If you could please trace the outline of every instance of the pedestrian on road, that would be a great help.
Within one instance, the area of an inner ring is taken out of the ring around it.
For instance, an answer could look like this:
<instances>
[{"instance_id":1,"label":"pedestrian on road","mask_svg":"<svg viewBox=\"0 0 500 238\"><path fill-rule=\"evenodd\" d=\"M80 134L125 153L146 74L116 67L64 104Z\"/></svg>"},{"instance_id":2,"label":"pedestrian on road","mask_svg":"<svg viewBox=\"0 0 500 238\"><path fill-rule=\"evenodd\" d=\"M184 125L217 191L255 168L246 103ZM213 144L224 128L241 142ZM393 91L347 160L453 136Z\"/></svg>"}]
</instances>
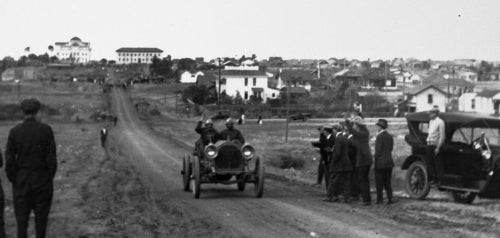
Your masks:
<instances>
[{"instance_id":1,"label":"pedestrian on road","mask_svg":"<svg viewBox=\"0 0 500 238\"><path fill-rule=\"evenodd\" d=\"M105 147L108 133L106 128L102 128L100 132L100 135L101 145L104 149Z\"/></svg>"},{"instance_id":2,"label":"pedestrian on road","mask_svg":"<svg viewBox=\"0 0 500 238\"><path fill-rule=\"evenodd\" d=\"M36 99L27 99L21 102L21 108L25 115L24 122L11 129L8 138L6 153L6 167L5 169L7 177L13 186L13 194L14 212L16 217L18 238L26 238L29 219L31 211L34 211L35 219L35 229L37 238L42 238L46 236L46 229L53 196L53 180L57 169L56 148L54 135L51 127L38 121L36 117L40 107L40 102Z\"/></svg>"},{"instance_id":3,"label":"pedestrian on road","mask_svg":"<svg viewBox=\"0 0 500 238\"><path fill-rule=\"evenodd\" d=\"M5 204L5 196L1 181L0 182L0 238L4 238L6 237L5 228L4 214ZM3 160L1 148L0 150L0 168L3 167Z\"/></svg>"},{"instance_id":4,"label":"pedestrian on road","mask_svg":"<svg viewBox=\"0 0 500 238\"><path fill-rule=\"evenodd\" d=\"M434 183L438 184L443 175L443 163L441 154L441 150L445 140L445 124L443 120L439 116L440 111L438 107L434 106L429 112L430 121L429 122L428 132L428 136L426 140L427 144L427 162L433 184Z\"/></svg>"},{"instance_id":5,"label":"pedestrian on road","mask_svg":"<svg viewBox=\"0 0 500 238\"><path fill-rule=\"evenodd\" d=\"M342 192L344 195L344 202L348 203L350 200L350 176L353 169L352 168L351 160L349 158L348 151L348 142L342 131L341 125L333 125L333 132L335 135L334 147L329 165L330 176L330 180L328 188L327 197L324 201L333 202L339 202L339 196Z\"/></svg>"},{"instance_id":6,"label":"pedestrian on road","mask_svg":"<svg viewBox=\"0 0 500 238\"><path fill-rule=\"evenodd\" d=\"M311 142L312 146L319 148L320 158L318 165L317 180L315 185L320 187L324 178L325 182L329 179L326 175L325 170L327 169L326 166L327 155L326 146L326 134L323 126L319 126L321 127L318 127L319 135L319 139L320 140Z\"/></svg>"},{"instance_id":7,"label":"pedestrian on road","mask_svg":"<svg viewBox=\"0 0 500 238\"><path fill-rule=\"evenodd\" d=\"M383 119L379 119L376 125L378 128L378 134L376 138L374 159L375 161L375 176L377 196L377 204L383 203L383 191L385 188L387 199L387 203L389 204L393 203L393 198L391 182L392 176L392 171L394 164L392 156L392 152L394 144L393 136L387 132L388 124L387 120Z\"/></svg>"},{"instance_id":8,"label":"pedestrian on road","mask_svg":"<svg viewBox=\"0 0 500 238\"><path fill-rule=\"evenodd\" d=\"M262 117L260 114L258 117L257 123L260 125L262 125L263 121Z\"/></svg>"},{"instance_id":9,"label":"pedestrian on road","mask_svg":"<svg viewBox=\"0 0 500 238\"><path fill-rule=\"evenodd\" d=\"M355 116L350 120L346 118L346 125L351 135L352 134L357 147L357 151L356 166L358 176L358 180L361 196L363 200L363 205L371 205L370 187L369 178L369 174L372 163L372 157L370 148L369 143L370 139L368 130L363 119L359 116Z\"/></svg>"}]
</instances>

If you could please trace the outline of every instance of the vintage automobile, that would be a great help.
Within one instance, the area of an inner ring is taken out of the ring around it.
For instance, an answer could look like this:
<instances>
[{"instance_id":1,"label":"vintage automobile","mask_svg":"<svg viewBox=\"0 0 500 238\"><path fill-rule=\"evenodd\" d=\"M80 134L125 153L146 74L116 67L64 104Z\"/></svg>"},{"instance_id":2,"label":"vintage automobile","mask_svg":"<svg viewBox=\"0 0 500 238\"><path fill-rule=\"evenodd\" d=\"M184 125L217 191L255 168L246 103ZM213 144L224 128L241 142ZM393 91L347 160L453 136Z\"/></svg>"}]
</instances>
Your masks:
<instances>
[{"instance_id":1,"label":"vintage automobile","mask_svg":"<svg viewBox=\"0 0 500 238\"><path fill-rule=\"evenodd\" d=\"M229 110L219 110L221 111L217 111L215 115L212 117L210 118L214 121L219 120L224 120L230 117L231 114Z\"/></svg>"},{"instance_id":2,"label":"vintage automobile","mask_svg":"<svg viewBox=\"0 0 500 238\"><path fill-rule=\"evenodd\" d=\"M194 153L191 155L185 155L183 161L183 168L182 170L184 191L192 190L193 196L196 199L200 197L201 189L201 184L209 183L232 184L237 184L237 191L244 191L246 183L254 183L254 195L259 198L263 196L264 182L264 165L262 157L256 155L255 150L251 145L247 144L242 145L236 141L229 141L223 140L215 143L207 144L201 153ZM253 169L250 168L253 163Z\"/></svg>"},{"instance_id":3,"label":"vintage automobile","mask_svg":"<svg viewBox=\"0 0 500 238\"><path fill-rule=\"evenodd\" d=\"M450 191L455 202L471 204L476 196L487 198L500 198L500 118L482 114L459 112L445 112L439 116L445 123L445 142L441 150L441 156L443 163L443 176L436 186L441 191ZM420 112L406 115L409 131L405 139L412 149L412 154L403 162L402 169L407 170L406 177L406 189L409 196L418 199L425 199L429 192L431 187L429 180L429 165L426 161L426 141L429 118L428 112Z\"/></svg>"},{"instance_id":4,"label":"vintage automobile","mask_svg":"<svg viewBox=\"0 0 500 238\"><path fill-rule=\"evenodd\" d=\"M289 116L289 119L293 121L300 120L304 121L304 122L311 118L312 116L312 114L310 113L295 113L297 114L293 114Z\"/></svg>"}]
</instances>

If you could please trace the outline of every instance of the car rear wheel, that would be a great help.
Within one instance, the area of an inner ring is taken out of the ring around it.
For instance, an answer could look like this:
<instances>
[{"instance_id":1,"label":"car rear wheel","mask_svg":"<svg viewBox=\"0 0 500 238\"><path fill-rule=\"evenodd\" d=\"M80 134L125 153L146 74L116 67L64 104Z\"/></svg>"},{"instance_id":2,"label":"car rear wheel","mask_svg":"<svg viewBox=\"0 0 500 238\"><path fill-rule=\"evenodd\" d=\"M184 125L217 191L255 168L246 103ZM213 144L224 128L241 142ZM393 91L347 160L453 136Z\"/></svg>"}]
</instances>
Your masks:
<instances>
[{"instance_id":1,"label":"car rear wheel","mask_svg":"<svg viewBox=\"0 0 500 238\"><path fill-rule=\"evenodd\" d=\"M476 198L477 194L472 192L456 191L452 191L452 196L455 202L460 203L467 204L471 204L474 200Z\"/></svg>"},{"instance_id":2,"label":"car rear wheel","mask_svg":"<svg viewBox=\"0 0 500 238\"><path fill-rule=\"evenodd\" d=\"M185 191L189 191L191 176L192 171L191 166L191 160L190 156L186 155L185 155L183 159L183 190Z\"/></svg>"},{"instance_id":3,"label":"car rear wheel","mask_svg":"<svg viewBox=\"0 0 500 238\"><path fill-rule=\"evenodd\" d=\"M255 166L255 172L254 170L255 176L254 174L255 178L254 186L255 184L254 191L255 195L257 198L261 198L263 194L264 186L264 163L262 158L261 157L257 157L256 159Z\"/></svg>"},{"instance_id":4,"label":"car rear wheel","mask_svg":"<svg viewBox=\"0 0 500 238\"><path fill-rule=\"evenodd\" d=\"M430 190L430 186L429 182L427 169L425 165L422 161L417 161L412 163L408 169L406 175L406 190L408 195L413 198L417 199L422 200L426 198Z\"/></svg>"},{"instance_id":5,"label":"car rear wheel","mask_svg":"<svg viewBox=\"0 0 500 238\"><path fill-rule=\"evenodd\" d=\"M197 199L200 197L201 180L200 169L200 162L198 156L194 156L192 162L192 178L191 178L193 196L196 200Z\"/></svg>"}]
</instances>

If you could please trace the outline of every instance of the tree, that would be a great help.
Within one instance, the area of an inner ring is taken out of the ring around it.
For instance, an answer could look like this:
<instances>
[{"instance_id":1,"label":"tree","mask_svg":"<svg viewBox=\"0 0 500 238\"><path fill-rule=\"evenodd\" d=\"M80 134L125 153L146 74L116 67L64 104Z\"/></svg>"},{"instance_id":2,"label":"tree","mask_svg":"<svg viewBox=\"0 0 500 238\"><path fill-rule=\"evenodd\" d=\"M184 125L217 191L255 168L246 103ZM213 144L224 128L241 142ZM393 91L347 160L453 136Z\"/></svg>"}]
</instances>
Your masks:
<instances>
[{"instance_id":1,"label":"tree","mask_svg":"<svg viewBox=\"0 0 500 238\"><path fill-rule=\"evenodd\" d=\"M228 104L233 104L233 98L228 95L227 94L225 90L221 92L220 97L220 103L223 104L227 105Z\"/></svg>"},{"instance_id":2,"label":"tree","mask_svg":"<svg viewBox=\"0 0 500 238\"><path fill-rule=\"evenodd\" d=\"M186 71L187 70L194 70L196 67L196 63L193 59L187 58L183 58L178 61L177 68L178 72Z\"/></svg>"},{"instance_id":3,"label":"tree","mask_svg":"<svg viewBox=\"0 0 500 238\"><path fill-rule=\"evenodd\" d=\"M169 56L166 57L160 60L155 56L152 60L152 64L150 66L150 70L153 76L162 76L166 78L172 77L173 72L172 71L172 61L171 61Z\"/></svg>"},{"instance_id":4,"label":"tree","mask_svg":"<svg viewBox=\"0 0 500 238\"><path fill-rule=\"evenodd\" d=\"M38 60L38 56L37 55L32 53L33 54L29 54L28 57L29 60Z\"/></svg>"},{"instance_id":5,"label":"tree","mask_svg":"<svg viewBox=\"0 0 500 238\"><path fill-rule=\"evenodd\" d=\"M205 85L195 86L194 85L187 88L183 91L182 97L183 101L188 101L188 99L195 103L195 104L202 105L209 103L213 103L214 102L213 98L210 94L210 92L206 86Z\"/></svg>"},{"instance_id":6,"label":"tree","mask_svg":"<svg viewBox=\"0 0 500 238\"><path fill-rule=\"evenodd\" d=\"M50 56L46 53L42 55L40 55L38 56L38 60L42 63L46 64L50 63Z\"/></svg>"},{"instance_id":7,"label":"tree","mask_svg":"<svg viewBox=\"0 0 500 238\"><path fill-rule=\"evenodd\" d=\"M246 59L245 55L241 55L243 56L239 59L239 62L240 64L246 60Z\"/></svg>"},{"instance_id":8,"label":"tree","mask_svg":"<svg viewBox=\"0 0 500 238\"><path fill-rule=\"evenodd\" d=\"M256 54L252 54L251 58L252 60L256 60L257 58Z\"/></svg>"},{"instance_id":9,"label":"tree","mask_svg":"<svg viewBox=\"0 0 500 238\"><path fill-rule=\"evenodd\" d=\"M54 48L51 44L50 46L49 44L48 49L50 52L53 52Z\"/></svg>"},{"instance_id":10,"label":"tree","mask_svg":"<svg viewBox=\"0 0 500 238\"><path fill-rule=\"evenodd\" d=\"M57 56L51 56L50 59L50 63L55 63L59 62L59 60Z\"/></svg>"},{"instance_id":11,"label":"tree","mask_svg":"<svg viewBox=\"0 0 500 238\"><path fill-rule=\"evenodd\" d=\"M369 61L363 61L362 60L361 65L364 69L368 69L372 66L371 65Z\"/></svg>"},{"instance_id":12,"label":"tree","mask_svg":"<svg viewBox=\"0 0 500 238\"><path fill-rule=\"evenodd\" d=\"M103 58L99 61L101 65L106 65L108 61L106 60L108 59Z\"/></svg>"},{"instance_id":13,"label":"tree","mask_svg":"<svg viewBox=\"0 0 500 238\"><path fill-rule=\"evenodd\" d=\"M242 97L239 91L236 91L236 96L234 98L234 104L240 105L244 103L242 102L244 102Z\"/></svg>"}]
</instances>

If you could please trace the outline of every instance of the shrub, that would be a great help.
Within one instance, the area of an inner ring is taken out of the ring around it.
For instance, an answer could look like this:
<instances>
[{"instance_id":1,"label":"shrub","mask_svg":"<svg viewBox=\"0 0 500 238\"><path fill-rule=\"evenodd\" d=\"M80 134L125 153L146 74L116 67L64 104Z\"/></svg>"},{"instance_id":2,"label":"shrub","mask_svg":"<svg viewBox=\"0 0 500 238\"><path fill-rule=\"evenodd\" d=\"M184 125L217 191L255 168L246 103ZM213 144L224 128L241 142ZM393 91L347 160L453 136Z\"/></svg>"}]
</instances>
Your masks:
<instances>
[{"instance_id":1,"label":"shrub","mask_svg":"<svg viewBox=\"0 0 500 238\"><path fill-rule=\"evenodd\" d=\"M271 166L276 167L282 169L286 169L293 168L297 170L301 169L305 166L305 161L301 158L295 157L290 154L283 154L276 156L269 159L267 164Z\"/></svg>"}]
</instances>

